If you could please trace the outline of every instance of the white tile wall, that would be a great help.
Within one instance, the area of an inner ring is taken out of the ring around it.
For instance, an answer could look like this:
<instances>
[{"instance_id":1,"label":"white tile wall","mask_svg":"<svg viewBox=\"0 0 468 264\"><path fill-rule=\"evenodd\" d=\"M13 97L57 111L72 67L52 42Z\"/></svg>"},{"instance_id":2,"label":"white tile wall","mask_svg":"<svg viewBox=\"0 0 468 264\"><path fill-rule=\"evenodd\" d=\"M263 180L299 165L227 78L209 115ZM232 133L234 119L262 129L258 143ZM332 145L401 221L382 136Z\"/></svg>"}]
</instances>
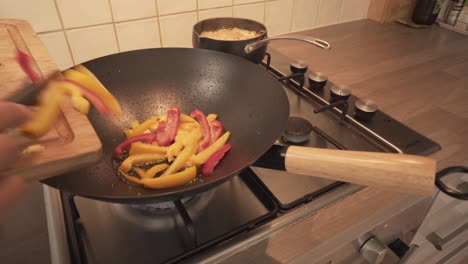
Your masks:
<instances>
[{"instance_id":1,"label":"white tile wall","mask_svg":"<svg viewBox=\"0 0 468 264\"><path fill-rule=\"evenodd\" d=\"M118 52L115 33L114 29L112 25L104 25L100 26L97 26L71 30L66 31L72 53L76 64L82 63L91 59L99 57Z\"/></svg>"},{"instance_id":2,"label":"white tile wall","mask_svg":"<svg viewBox=\"0 0 468 264\"><path fill-rule=\"evenodd\" d=\"M223 7L225 8L220 8L204 10L198 12L198 16L199 20L202 20L210 18L219 17L232 17L233 15L233 7Z\"/></svg>"},{"instance_id":3,"label":"white tile wall","mask_svg":"<svg viewBox=\"0 0 468 264\"><path fill-rule=\"evenodd\" d=\"M323 26L333 24L339 22L340 13L341 13L341 8L343 0L320 0L319 3L319 7L318 5L319 11L317 17L317 21L316 25L321 26ZM340 11L337 12L337 10L340 10ZM346 0L344 1L348 1L350 0Z\"/></svg>"},{"instance_id":4,"label":"white tile wall","mask_svg":"<svg viewBox=\"0 0 468 264\"><path fill-rule=\"evenodd\" d=\"M48 49L49 54L54 60L57 64L60 69L66 69L74 65L69 50L68 45L67 45L64 32L60 31L58 32L48 33L39 35L41 40Z\"/></svg>"},{"instance_id":5,"label":"white tile wall","mask_svg":"<svg viewBox=\"0 0 468 264\"><path fill-rule=\"evenodd\" d=\"M265 3L257 3L253 4L249 4L245 5L234 6L234 17L237 17L250 19L264 23L265 7Z\"/></svg>"},{"instance_id":6,"label":"white tile wall","mask_svg":"<svg viewBox=\"0 0 468 264\"><path fill-rule=\"evenodd\" d=\"M109 6L109 0L78 0L80 1L72 0L55 0L58 6L65 28L81 27L86 26L95 25L108 22L112 22L111 12Z\"/></svg>"},{"instance_id":7,"label":"white tile wall","mask_svg":"<svg viewBox=\"0 0 468 264\"><path fill-rule=\"evenodd\" d=\"M158 9L160 15L164 15L184 12L193 11L197 9L197 0L175 0L177 1L171 0L157 0Z\"/></svg>"},{"instance_id":8,"label":"white tile wall","mask_svg":"<svg viewBox=\"0 0 468 264\"><path fill-rule=\"evenodd\" d=\"M252 19L264 23L268 28L269 36L365 18L370 0L181 0L8 0L0 0L0 18L15 18L28 20L36 31L61 69L67 68L75 64L104 55L121 51L164 46L192 47L191 36L193 24L203 19L221 16L232 16Z\"/></svg>"},{"instance_id":9,"label":"white tile wall","mask_svg":"<svg viewBox=\"0 0 468 264\"><path fill-rule=\"evenodd\" d=\"M362 19L367 17L367 13L368 7L370 3L370 0L344 0L342 5L340 17L340 22L344 22Z\"/></svg>"},{"instance_id":10,"label":"white tile wall","mask_svg":"<svg viewBox=\"0 0 468 264\"><path fill-rule=\"evenodd\" d=\"M61 29L61 26L58 14L53 1L49 0L0 0L0 18L7 18L24 19L29 21L32 25L34 29L39 32L44 31L51 31Z\"/></svg>"},{"instance_id":11,"label":"white tile wall","mask_svg":"<svg viewBox=\"0 0 468 264\"><path fill-rule=\"evenodd\" d=\"M293 7L293 0L281 0L277 1L269 1L266 3L265 18L265 24L267 28L269 37L270 36L286 33L290 32Z\"/></svg>"},{"instance_id":12,"label":"white tile wall","mask_svg":"<svg viewBox=\"0 0 468 264\"><path fill-rule=\"evenodd\" d=\"M233 4L233 0L198 0L198 9L204 9L220 7L232 5Z\"/></svg>"},{"instance_id":13,"label":"white tile wall","mask_svg":"<svg viewBox=\"0 0 468 264\"><path fill-rule=\"evenodd\" d=\"M159 34L159 28L158 21L155 17L150 19L140 20L120 23L116 24L116 30L118 41L120 45L120 51L124 51L140 49L153 48L161 47L161 42Z\"/></svg>"},{"instance_id":14,"label":"white tile wall","mask_svg":"<svg viewBox=\"0 0 468 264\"><path fill-rule=\"evenodd\" d=\"M165 47L192 47L192 32L193 26L197 21L197 12L190 12L192 13L187 13L165 16L159 18L162 40L162 45Z\"/></svg>"},{"instance_id":15,"label":"white tile wall","mask_svg":"<svg viewBox=\"0 0 468 264\"><path fill-rule=\"evenodd\" d=\"M319 0L294 0L294 6L292 22L292 31L298 31L307 29L312 28L316 25L318 10Z\"/></svg>"},{"instance_id":16,"label":"white tile wall","mask_svg":"<svg viewBox=\"0 0 468 264\"><path fill-rule=\"evenodd\" d=\"M156 8L156 4L155 0L139 0L136 2L129 0L110 0L114 21L122 21L126 20L143 18L148 17L153 17L157 15Z\"/></svg>"}]
</instances>

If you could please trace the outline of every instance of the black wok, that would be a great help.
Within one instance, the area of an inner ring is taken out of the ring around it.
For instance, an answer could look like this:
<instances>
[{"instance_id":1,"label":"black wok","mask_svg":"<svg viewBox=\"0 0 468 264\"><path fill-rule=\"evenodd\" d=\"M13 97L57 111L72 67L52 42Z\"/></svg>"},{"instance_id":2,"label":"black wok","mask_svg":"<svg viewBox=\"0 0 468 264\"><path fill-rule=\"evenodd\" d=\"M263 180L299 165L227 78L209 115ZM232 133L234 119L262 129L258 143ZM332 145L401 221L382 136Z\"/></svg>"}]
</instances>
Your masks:
<instances>
[{"instance_id":1,"label":"black wok","mask_svg":"<svg viewBox=\"0 0 468 264\"><path fill-rule=\"evenodd\" d=\"M351 152L295 147L275 147L268 150L285 128L289 115L289 106L286 95L280 82L262 68L239 57L219 52L199 49L166 48L132 51L103 57L84 63L119 100L124 112L123 120L111 120L100 116L93 109L90 113L89 118L103 144L103 159L94 166L45 180L44 183L61 190L96 199L127 203L146 203L177 199L204 191L225 181L256 161L263 153L268 152L258 163L259 165L286 169L296 172L371 185L384 185L388 187L396 187L400 190L428 194L428 182L433 186L432 170L436 170L433 161L422 157L411 157L404 155ZM111 157L113 149L124 137L122 130L128 127L131 120L143 120L155 115L165 113L167 108L173 106L179 106L182 112L187 113L198 107L206 113L216 113L225 126L232 134L230 141L232 148L211 175L193 183L176 188L161 190L146 189L138 185L126 183L115 172ZM409 188L402 187L401 182L408 183Z\"/></svg>"}]
</instances>

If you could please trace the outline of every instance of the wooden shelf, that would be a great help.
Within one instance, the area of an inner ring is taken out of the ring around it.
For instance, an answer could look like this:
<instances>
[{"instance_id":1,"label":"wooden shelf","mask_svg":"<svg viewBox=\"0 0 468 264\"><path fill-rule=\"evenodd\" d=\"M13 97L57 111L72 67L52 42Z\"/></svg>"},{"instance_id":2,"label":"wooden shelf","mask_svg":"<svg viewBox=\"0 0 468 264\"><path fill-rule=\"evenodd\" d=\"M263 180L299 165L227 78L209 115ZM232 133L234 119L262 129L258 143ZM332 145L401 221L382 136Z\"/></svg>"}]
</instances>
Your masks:
<instances>
[{"instance_id":1,"label":"wooden shelf","mask_svg":"<svg viewBox=\"0 0 468 264\"><path fill-rule=\"evenodd\" d=\"M466 30L462 30L451 25L441 22L437 21L437 22L440 26L449 30L457 32L466 36L468 36L468 31Z\"/></svg>"}]
</instances>

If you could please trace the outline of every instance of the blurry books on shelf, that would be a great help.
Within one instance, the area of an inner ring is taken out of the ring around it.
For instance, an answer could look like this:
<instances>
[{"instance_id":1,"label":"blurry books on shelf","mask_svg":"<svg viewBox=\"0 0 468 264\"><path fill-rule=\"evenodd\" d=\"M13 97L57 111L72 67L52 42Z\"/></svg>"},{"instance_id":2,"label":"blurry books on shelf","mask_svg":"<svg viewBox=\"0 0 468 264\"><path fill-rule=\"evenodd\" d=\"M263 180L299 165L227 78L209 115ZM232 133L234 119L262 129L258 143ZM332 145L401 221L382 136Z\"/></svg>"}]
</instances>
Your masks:
<instances>
[{"instance_id":1,"label":"blurry books on shelf","mask_svg":"<svg viewBox=\"0 0 468 264\"><path fill-rule=\"evenodd\" d=\"M437 19L437 22L443 27L463 34L468 35L468 0L445 0L443 3Z\"/></svg>"}]
</instances>

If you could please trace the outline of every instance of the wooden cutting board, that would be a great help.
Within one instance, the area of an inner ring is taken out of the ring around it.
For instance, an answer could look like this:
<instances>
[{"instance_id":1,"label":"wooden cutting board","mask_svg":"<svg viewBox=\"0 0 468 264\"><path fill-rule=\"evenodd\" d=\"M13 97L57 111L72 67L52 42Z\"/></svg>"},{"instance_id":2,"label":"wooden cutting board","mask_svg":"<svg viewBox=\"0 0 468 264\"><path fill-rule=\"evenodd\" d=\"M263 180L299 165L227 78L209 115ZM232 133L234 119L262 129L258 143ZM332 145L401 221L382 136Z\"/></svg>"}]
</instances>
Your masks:
<instances>
[{"instance_id":1,"label":"wooden cutting board","mask_svg":"<svg viewBox=\"0 0 468 264\"><path fill-rule=\"evenodd\" d=\"M86 116L81 114L73 109L68 101L63 103L61 116L55 127L37 142L45 147L44 151L31 155L26 155L7 172L0 172L0 174L13 174L22 176L28 179L35 179L39 180L58 175L91 165L100 159L101 155L102 145L95 131ZM59 69L48 54L47 50L28 23L24 20L0 19L0 100L26 84L31 82L15 61L15 50L19 49L32 57L35 62L37 70L46 78ZM2 115L8 113L0 113Z\"/></svg>"}]
</instances>

